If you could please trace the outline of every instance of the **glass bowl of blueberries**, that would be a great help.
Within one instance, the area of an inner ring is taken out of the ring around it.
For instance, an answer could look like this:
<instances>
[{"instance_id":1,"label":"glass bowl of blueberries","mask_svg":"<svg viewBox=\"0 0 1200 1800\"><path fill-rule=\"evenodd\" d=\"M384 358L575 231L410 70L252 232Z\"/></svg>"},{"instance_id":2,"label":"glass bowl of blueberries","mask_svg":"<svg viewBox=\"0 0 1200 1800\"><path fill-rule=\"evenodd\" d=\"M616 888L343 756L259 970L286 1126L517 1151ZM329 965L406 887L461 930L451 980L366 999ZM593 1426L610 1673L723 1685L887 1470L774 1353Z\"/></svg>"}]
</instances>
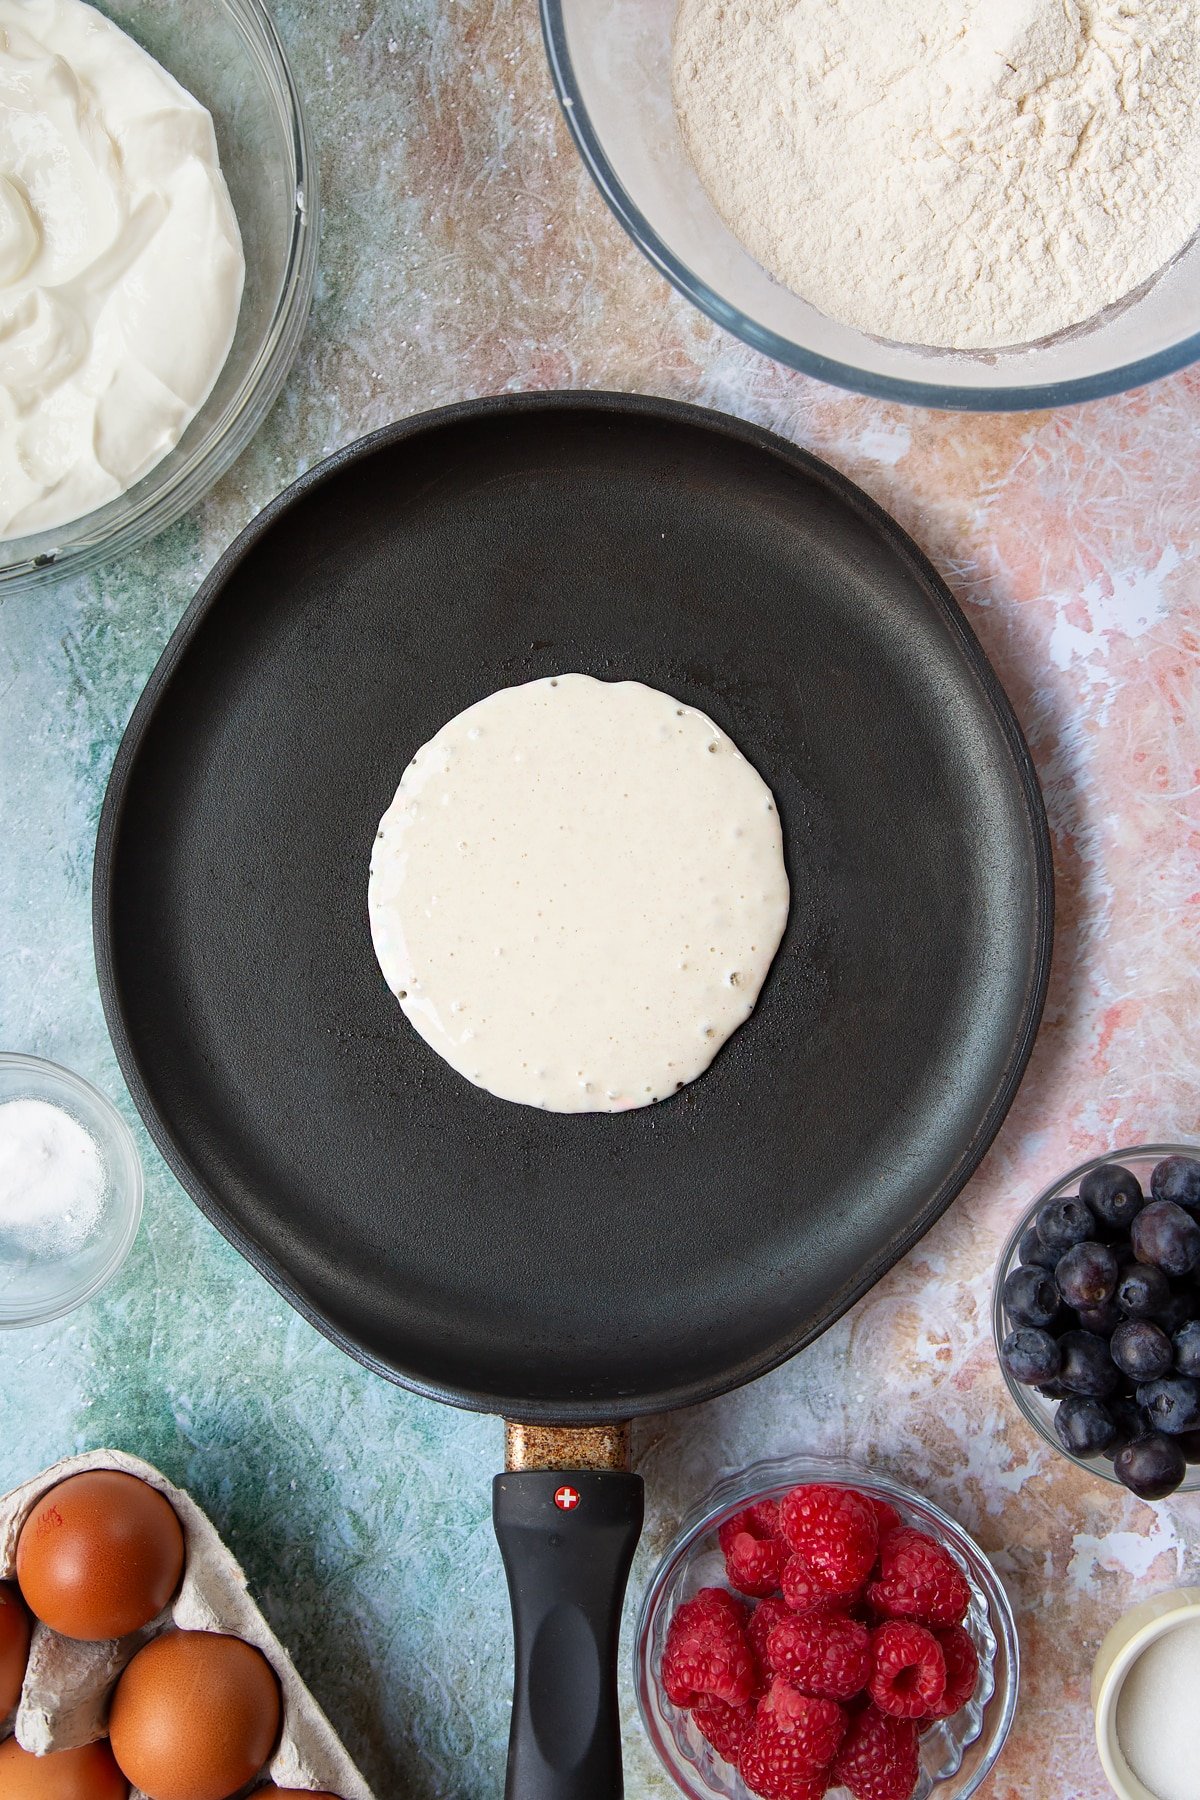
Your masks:
<instances>
[{"instance_id":1,"label":"glass bowl of blueberries","mask_svg":"<svg viewBox=\"0 0 1200 1800\"><path fill-rule=\"evenodd\" d=\"M1000 1365L1013 1399L1035 1431L1077 1465L1150 1501L1200 1488L1200 1146L1150 1145L1122 1150L1084 1162L1044 1191L1020 1219L1001 1255L994 1292L993 1323Z\"/></svg>"}]
</instances>

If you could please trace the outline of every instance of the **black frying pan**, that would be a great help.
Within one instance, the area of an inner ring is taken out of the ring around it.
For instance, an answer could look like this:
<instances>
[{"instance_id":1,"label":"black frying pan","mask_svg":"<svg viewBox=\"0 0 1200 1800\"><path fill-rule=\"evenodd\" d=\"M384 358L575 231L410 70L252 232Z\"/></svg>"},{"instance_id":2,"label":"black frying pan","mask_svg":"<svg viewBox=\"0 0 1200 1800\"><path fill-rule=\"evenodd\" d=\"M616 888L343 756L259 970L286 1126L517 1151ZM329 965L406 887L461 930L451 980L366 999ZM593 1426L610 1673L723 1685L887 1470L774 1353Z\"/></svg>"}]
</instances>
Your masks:
<instances>
[{"instance_id":1,"label":"black frying pan","mask_svg":"<svg viewBox=\"0 0 1200 1800\"><path fill-rule=\"evenodd\" d=\"M1052 870L1044 813L1028 752L1002 690L950 594L910 540L853 485L791 445L740 422L661 400L561 393L468 404L399 424L329 459L262 512L208 577L151 677L119 751L100 824L95 883L95 940L106 1015L132 1095L170 1166L211 1220L307 1318L371 1368L429 1396L563 1431L518 1431L495 1509L517 1615L518 1667L509 1792L521 1800L606 1799L621 1788L613 1674L620 1600L641 1514L641 1482L622 1468L622 1431L584 1428L703 1399L769 1370L827 1327L931 1225L977 1166L1015 1093L1040 1018L1051 946ZM555 1115L508 1104L464 1082L411 1031L378 973L366 924L366 879L373 832L413 751L453 714L501 685L574 670L655 684L712 715L763 773L780 803L793 893L790 925L757 1011L700 1080L660 1106L625 1115Z\"/></svg>"}]
</instances>

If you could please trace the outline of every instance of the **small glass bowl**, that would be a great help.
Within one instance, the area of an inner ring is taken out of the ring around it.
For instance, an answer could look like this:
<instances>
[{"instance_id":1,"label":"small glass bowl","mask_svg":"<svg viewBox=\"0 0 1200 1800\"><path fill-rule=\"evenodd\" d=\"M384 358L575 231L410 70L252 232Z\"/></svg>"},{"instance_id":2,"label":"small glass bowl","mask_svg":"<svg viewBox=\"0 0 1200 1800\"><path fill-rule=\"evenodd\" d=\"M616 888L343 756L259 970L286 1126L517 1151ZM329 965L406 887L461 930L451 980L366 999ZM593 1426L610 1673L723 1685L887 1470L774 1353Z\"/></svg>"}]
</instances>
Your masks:
<instances>
[{"instance_id":1,"label":"small glass bowl","mask_svg":"<svg viewBox=\"0 0 1200 1800\"><path fill-rule=\"evenodd\" d=\"M69 1313L99 1292L124 1264L138 1233L143 1203L143 1173L132 1134L113 1104L89 1083L67 1069L41 1059L21 1054L0 1053L0 1104L23 1099L44 1101L66 1111L90 1134L99 1147L106 1177L100 1219L85 1241L72 1251L6 1258L0 1235L0 1329L42 1325ZM3 1208L0 1200L0 1232L3 1225Z\"/></svg>"},{"instance_id":2,"label":"small glass bowl","mask_svg":"<svg viewBox=\"0 0 1200 1800\"><path fill-rule=\"evenodd\" d=\"M1058 1403L1013 1380L999 1360L1000 1345L1016 1323L1008 1318L1003 1303L1003 1287L1011 1270L1019 1265L1018 1249L1021 1239L1042 1205L1049 1201L1077 1194L1080 1180L1093 1170L1113 1162L1131 1170L1148 1194L1150 1175L1156 1162L1176 1154L1200 1160L1200 1147L1184 1145L1147 1145L1110 1151L1080 1164L1044 1189L1021 1216L999 1256L993 1291L993 1335L999 1367L1015 1405L1039 1436L1063 1457L1094 1476L1121 1486L1111 1462L1102 1456L1084 1458L1067 1451L1058 1439L1053 1423ZM1200 1490L1200 1466L1190 1465L1177 1494Z\"/></svg>"},{"instance_id":3,"label":"small glass bowl","mask_svg":"<svg viewBox=\"0 0 1200 1800\"><path fill-rule=\"evenodd\" d=\"M303 109L278 35L262 0L99 0L99 8L158 61L212 113L225 177L240 227L246 261L245 287L233 347L212 391L174 449L126 493L70 524L24 537L0 541L0 596L85 571L163 531L199 501L247 446L277 397L296 353L309 313L315 275L318 219L315 166Z\"/></svg>"},{"instance_id":4,"label":"small glass bowl","mask_svg":"<svg viewBox=\"0 0 1200 1800\"><path fill-rule=\"evenodd\" d=\"M980 1678L974 1698L959 1714L922 1732L921 1769L913 1800L965 1800L977 1791L999 1755L1015 1715L1019 1680L1019 1653L1016 1626L1009 1599L992 1566L967 1533L936 1505L897 1483L853 1463L812 1456L795 1456L762 1461L719 1483L684 1524L655 1571L640 1611L635 1652L635 1684L642 1722L664 1766L688 1800L753 1800L737 1772L715 1753L684 1711L671 1704L662 1690L660 1672L668 1628L676 1609L705 1585L728 1586L716 1534L721 1524L759 1498L780 1498L798 1483L823 1482L849 1486L893 1505L903 1521L941 1542L963 1569L973 1593L966 1625L979 1653Z\"/></svg>"}]
</instances>

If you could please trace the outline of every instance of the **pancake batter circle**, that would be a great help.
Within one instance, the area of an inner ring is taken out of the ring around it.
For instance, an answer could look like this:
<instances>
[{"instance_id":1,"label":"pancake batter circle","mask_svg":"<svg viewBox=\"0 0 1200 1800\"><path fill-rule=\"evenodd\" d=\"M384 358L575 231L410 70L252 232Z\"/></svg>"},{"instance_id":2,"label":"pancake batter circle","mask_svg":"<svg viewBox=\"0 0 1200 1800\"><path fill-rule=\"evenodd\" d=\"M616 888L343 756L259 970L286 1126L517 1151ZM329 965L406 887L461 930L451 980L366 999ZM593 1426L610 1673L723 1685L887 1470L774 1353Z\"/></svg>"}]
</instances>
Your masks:
<instances>
[{"instance_id":1,"label":"pancake batter circle","mask_svg":"<svg viewBox=\"0 0 1200 1800\"><path fill-rule=\"evenodd\" d=\"M623 1111L666 1099L700 1074L754 1007L784 931L790 900L779 817L770 789L729 738L703 713L643 684L565 674L498 691L456 716L415 754L380 825L371 857L368 906L372 939L383 975L415 1030L460 1074L503 1099L561 1112Z\"/></svg>"}]
</instances>

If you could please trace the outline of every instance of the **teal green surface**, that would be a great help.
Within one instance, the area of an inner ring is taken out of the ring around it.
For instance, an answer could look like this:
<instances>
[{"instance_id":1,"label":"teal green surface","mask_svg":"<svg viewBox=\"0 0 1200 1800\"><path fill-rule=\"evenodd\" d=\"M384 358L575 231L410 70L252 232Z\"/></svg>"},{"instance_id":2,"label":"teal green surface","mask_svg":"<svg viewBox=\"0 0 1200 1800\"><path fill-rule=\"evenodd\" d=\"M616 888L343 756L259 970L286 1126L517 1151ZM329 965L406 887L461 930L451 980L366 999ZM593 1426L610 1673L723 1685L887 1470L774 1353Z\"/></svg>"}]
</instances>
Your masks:
<instances>
[{"instance_id":1,"label":"teal green surface","mask_svg":"<svg viewBox=\"0 0 1200 1800\"><path fill-rule=\"evenodd\" d=\"M324 236L315 315L285 392L255 444L199 511L152 545L87 579L0 601L0 1048L50 1056L98 1082L134 1124L148 1177L144 1225L130 1262L105 1294L64 1322L0 1337L0 1491L82 1447L114 1445L146 1457L195 1494L243 1562L261 1604L382 1800L479 1800L501 1792L510 1672L508 1609L490 1525L490 1481L503 1459L500 1424L434 1406L370 1377L303 1323L206 1223L167 1171L135 1118L109 1046L97 992L90 934L90 857L105 783L126 720L177 619L222 548L270 497L326 452L393 418L484 391L572 385L640 389L721 406L784 431L839 462L902 516L956 582L1038 741L1044 710L1005 599L1022 579L989 559L983 536L997 476L1041 441L1050 483L1056 463L1052 421L954 422L839 395L767 363L720 333L669 292L622 236L580 168L553 104L532 0L279 0L276 14L312 118L323 180ZM649 1522L631 1582L631 1610L678 1521L722 1472L782 1451L849 1452L925 1489L993 1549L1027 1613L1045 1601L1041 1551L1010 1558L1001 1505L1045 1466L1031 1442L1005 1443L1012 1418L993 1367L986 1318L991 1259L1012 1214L1047 1173L1033 1101L968 1195L907 1263L813 1349L748 1392L637 1431L638 1462L649 1483ZM627 1669L622 1682L632 1800L661 1800L670 1790L637 1726ZM1072 416L1085 449L1125 403ZM1158 390L1164 418L1183 418L1184 376ZM1045 1510L1047 1536L1071 1538Z\"/></svg>"},{"instance_id":2,"label":"teal green surface","mask_svg":"<svg viewBox=\"0 0 1200 1800\"><path fill-rule=\"evenodd\" d=\"M126 718L193 591L224 545L271 495L324 453L392 417L490 388L539 383L542 347L579 337L573 280L547 255L546 295L521 296L538 281L539 245L520 215L521 161L533 185L553 177L549 210L578 207L623 277L662 309L663 292L610 225L569 154L555 115L530 7L288 1L276 14L316 129L324 191L322 260L314 318L286 392L254 446L200 511L145 549L87 579L0 601L0 1047L44 1055L80 1071L117 1100L136 1132L147 1176L145 1222L129 1264L101 1298L54 1326L0 1336L0 1491L78 1449L108 1444L144 1456L196 1495L247 1569L257 1597L380 1796L485 1796L501 1790L511 1663L506 1595L490 1524L490 1478L503 1464L500 1425L418 1400L363 1372L299 1319L200 1216L155 1153L129 1102L107 1039L94 973L89 913L92 847L105 783ZM490 232L458 233L453 196L494 178L498 203ZM631 1728L631 1792L668 1791ZM626 317L613 339L612 386L637 385L620 366ZM624 297L596 287L592 321ZM456 108L460 88L478 96L473 118ZM514 212L512 241L505 244L504 208Z\"/></svg>"}]
</instances>

